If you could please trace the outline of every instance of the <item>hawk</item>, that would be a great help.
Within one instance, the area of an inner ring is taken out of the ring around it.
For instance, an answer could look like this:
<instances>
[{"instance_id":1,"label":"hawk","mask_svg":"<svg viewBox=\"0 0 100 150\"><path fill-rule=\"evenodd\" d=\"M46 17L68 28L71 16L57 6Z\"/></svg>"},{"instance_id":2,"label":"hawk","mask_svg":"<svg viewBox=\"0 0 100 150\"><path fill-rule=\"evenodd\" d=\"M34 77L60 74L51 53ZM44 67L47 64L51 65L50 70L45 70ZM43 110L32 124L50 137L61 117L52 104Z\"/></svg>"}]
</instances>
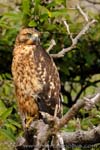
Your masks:
<instances>
[{"instance_id":1,"label":"hawk","mask_svg":"<svg viewBox=\"0 0 100 150\"><path fill-rule=\"evenodd\" d=\"M58 72L55 64L53 60L45 50L41 47L40 42L40 32L33 28L25 28L21 30L16 38L15 46L13 52L12 69L13 81L14 81L16 97L20 114L25 125L27 124L27 118L31 117L34 119L32 120L39 118L40 111L41 112L45 112L53 116L55 112L56 107L57 108L56 113L57 117L61 117L60 87L60 80Z\"/></svg>"}]
</instances>

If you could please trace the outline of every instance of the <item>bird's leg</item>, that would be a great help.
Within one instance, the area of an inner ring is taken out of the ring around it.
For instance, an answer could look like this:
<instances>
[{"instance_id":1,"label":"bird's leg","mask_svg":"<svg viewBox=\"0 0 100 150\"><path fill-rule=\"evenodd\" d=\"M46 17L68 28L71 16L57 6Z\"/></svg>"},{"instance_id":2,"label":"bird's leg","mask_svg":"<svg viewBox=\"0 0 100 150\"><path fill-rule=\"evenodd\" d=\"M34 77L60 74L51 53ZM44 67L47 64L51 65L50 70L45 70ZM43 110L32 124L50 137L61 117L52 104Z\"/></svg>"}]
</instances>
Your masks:
<instances>
[{"instance_id":1,"label":"bird's leg","mask_svg":"<svg viewBox=\"0 0 100 150\"><path fill-rule=\"evenodd\" d=\"M20 117L23 129L25 129L26 125L25 126L25 121L26 115L24 114L20 111L18 113Z\"/></svg>"},{"instance_id":2,"label":"bird's leg","mask_svg":"<svg viewBox=\"0 0 100 150\"><path fill-rule=\"evenodd\" d=\"M22 118L22 123L23 129L29 128L30 125L33 120L33 117L25 115L25 116L20 118Z\"/></svg>"},{"instance_id":3,"label":"bird's leg","mask_svg":"<svg viewBox=\"0 0 100 150\"><path fill-rule=\"evenodd\" d=\"M33 121L33 117L29 116L27 116L25 120L25 127L28 128L32 122Z\"/></svg>"},{"instance_id":4,"label":"bird's leg","mask_svg":"<svg viewBox=\"0 0 100 150\"><path fill-rule=\"evenodd\" d=\"M33 119L33 117L31 116L26 115L28 114L22 114L20 113L21 120L22 122L22 126L24 130L29 127Z\"/></svg>"},{"instance_id":5,"label":"bird's leg","mask_svg":"<svg viewBox=\"0 0 100 150\"><path fill-rule=\"evenodd\" d=\"M39 114L35 114L34 116L32 115L27 115L25 119L25 122L26 128L29 128L33 122L34 121L38 119L39 119Z\"/></svg>"}]
</instances>

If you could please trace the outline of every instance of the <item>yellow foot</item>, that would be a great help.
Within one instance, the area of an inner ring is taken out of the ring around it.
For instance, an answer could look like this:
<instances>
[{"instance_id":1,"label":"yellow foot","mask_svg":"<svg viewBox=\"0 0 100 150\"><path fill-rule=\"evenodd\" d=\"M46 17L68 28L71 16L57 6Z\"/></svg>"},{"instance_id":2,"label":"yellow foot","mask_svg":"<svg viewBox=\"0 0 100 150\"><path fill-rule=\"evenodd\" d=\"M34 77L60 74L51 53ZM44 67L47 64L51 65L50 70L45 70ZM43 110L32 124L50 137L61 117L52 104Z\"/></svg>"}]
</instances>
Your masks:
<instances>
[{"instance_id":1,"label":"yellow foot","mask_svg":"<svg viewBox=\"0 0 100 150\"><path fill-rule=\"evenodd\" d=\"M29 116L27 116L26 121L25 125L26 123L26 128L30 128L29 127L33 120L33 117Z\"/></svg>"}]
</instances>

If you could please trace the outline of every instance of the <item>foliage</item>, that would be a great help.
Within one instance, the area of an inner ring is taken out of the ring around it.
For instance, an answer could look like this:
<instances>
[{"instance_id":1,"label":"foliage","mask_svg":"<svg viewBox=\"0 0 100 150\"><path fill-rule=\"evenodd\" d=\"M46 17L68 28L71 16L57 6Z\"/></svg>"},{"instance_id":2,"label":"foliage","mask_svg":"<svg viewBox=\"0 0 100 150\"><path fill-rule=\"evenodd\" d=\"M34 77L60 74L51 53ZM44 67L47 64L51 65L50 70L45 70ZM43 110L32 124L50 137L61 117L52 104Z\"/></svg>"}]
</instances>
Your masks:
<instances>
[{"instance_id":1,"label":"foliage","mask_svg":"<svg viewBox=\"0 0 100 150\"><path fill-rule=\"evenodd\" d=\"M16 137L20 134L21 134L21 128L20 119L18 115L18 113L16 113L17 108L16 107L15 101L14 90L13 90L14 88L12 84L12 82L13 81L5 79L8 77L10 78L12 77L8 74L4 74L0 75L0 139L3 139L5 136L9 141L9 139L13 141L15 141Z\"/></svg>"},{"instance_id":2,"label":"foliage","mask_svg":"<svg viewBox=\"0 0 100 150\"><path fill-rule=\"evenodd\" d=\"M66 29L63 23L63 19L66 19L70 27L70 29L74 36L78 34L78 33L82 28L85 24L84 20L76 9L71 11L66 4L65 0L54 0L48 2L44 0L43 1L37 0L21 0L23 1L14 4L14 8L9 7L9 2L6 6L6 10L3 10L0 16L0 31L1 29L0 35L1 39L0 40L0 126L1 126L0 130L0 134L5 135L14 140L21 132L20 120L18 115L16 112L16 107L11 75L11 70L12 52L15 39L18 32L21 28L26 26L30 27L34 27L40 31L42 35L41 36L41 44L46 50L50 44L50 40L53 39L56 41L56 45L50 53L56 53L62 49L62 48L67 47L71 45L71 41L68 34L67 35ZM67 109L65 106L64 112L66 112L79 98L85 94L93 95L92 90L97 88L100 82L99 76L100 72L100 54L99 50L100 44L99 40L100 38L100 25L99 23L100 19L99 15L95 16L98 21L98 23L88 31L88 33L81 38L78 43L77 47L72 51L68 53L62 58L55 60L56 63L59 69L60 76L62 85L62 93L64 97L64 101L65 101L67 105ZM89 126L88 122L89 112L86 119L85 116L85 112L80 112L79 115L80 119L85 118L82 122L82 125L84 129ZM100 114L98 108L93 111L96 113L96 117L93 120L93 115L89 121L94 123L92 124L97 124L100 119ZM76 120L71 123L69 130L73 130L76 123ZM0 3L1 8L3 3ZM91 91L91 87L93 87ZM95 89L94 92L95 94Z\"/></svg>"}]
</instances>

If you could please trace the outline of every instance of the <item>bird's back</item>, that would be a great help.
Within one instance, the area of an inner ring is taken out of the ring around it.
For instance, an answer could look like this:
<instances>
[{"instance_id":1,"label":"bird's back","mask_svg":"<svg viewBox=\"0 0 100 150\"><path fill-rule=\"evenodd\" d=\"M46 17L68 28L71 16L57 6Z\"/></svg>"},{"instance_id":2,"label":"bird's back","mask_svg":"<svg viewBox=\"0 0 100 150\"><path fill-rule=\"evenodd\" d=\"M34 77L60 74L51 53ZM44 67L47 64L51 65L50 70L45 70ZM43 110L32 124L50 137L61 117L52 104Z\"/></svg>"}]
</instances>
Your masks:
<instances>
[{"instance_id":1,"label":"bird's back","mask_svg":"<svg viewBox=\"0 0 100 150\"><path fill-rule=\"evenodd\" d=\"M39 45L38 47L37 45L37 49L34 54L34 59L37 65L37 69L36 69L40 82L42 82L43 86L43 88L41 92L39 94L40 99L39 102L40 106L42 111L45 111L51 114L52 115L54 115L55 107L57 104L59 108L58 115L59 116L61 112L60 109L61 105L60 107L61 100L60 102L60 81L59 74L57 68L54 63L53 60L45 50Z\"/></svg>"}]
</instances>

